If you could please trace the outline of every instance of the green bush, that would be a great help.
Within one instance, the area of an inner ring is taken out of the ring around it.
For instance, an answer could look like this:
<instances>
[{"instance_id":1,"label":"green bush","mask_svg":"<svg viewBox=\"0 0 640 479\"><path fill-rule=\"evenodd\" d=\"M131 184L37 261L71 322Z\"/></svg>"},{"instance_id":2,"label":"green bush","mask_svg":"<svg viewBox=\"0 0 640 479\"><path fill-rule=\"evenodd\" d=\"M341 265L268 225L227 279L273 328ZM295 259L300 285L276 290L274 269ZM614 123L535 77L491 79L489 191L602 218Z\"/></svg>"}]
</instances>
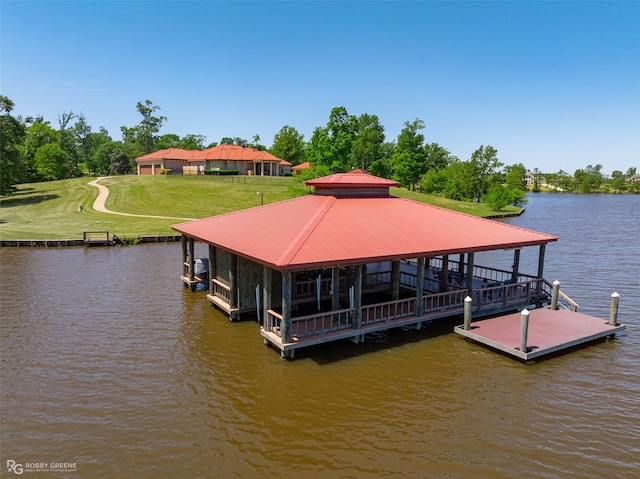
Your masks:
<instances>
[{"instance_id":1,"label":"green bush","mask_svg":"<svg viewBox=\"0 0 640 479\"><path fill-rule=\"evenodd\" d=\"M204 170L204 174L207 175L238 175L240 171L236 170Z\"/></svg>"}]
</instances>

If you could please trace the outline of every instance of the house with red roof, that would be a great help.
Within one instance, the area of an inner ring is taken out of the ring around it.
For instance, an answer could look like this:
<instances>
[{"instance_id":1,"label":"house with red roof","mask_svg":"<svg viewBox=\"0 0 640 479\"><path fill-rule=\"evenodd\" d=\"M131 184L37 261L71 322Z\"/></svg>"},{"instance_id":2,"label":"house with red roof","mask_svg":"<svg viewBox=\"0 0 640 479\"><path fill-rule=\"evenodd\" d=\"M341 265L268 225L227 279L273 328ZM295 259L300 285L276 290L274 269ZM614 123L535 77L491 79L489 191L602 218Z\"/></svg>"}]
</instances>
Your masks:
<instances>
[{"instance_id":1,"label":"house with red roof","mask_svg":"<svg viewBox=\"0 0 640 479\"><path fill-rule=\"evenodd\" d=\"M292 167L291 169L293 173L298 175L302 173L302 171L311 168L310 162L305 162L298 165Z\"/></svg>"},{"instance_id":2,"label":"house with red roof","mask_svg":"<svg viewBox=\"0 0 640 479\"><path fill-rule=\"evenodd\" d=\"M471 297L474 318L549 303L553 286L543 278L545 246L558 238L554 236L393 196L389 192L396 182L366 174L335 174L305 182L315 190L312 195L172 226L182 235L183 283L191 287L201 279L195 274L194 241L207 243L209 253L208 300L234 320L249 315L258 318L265 342L280 350L283 357L292 357L295 349L326 342L347 339L357 342L364 340L366 334L398 327L420 327L423 322L462 314L466 296ZM537 252L537 271L523 273L520 262L520 250L532 248ZM487 252L507 257L509 268L478 264Z\"/></svg>"},{"instance_id":3,"label":"house with red roof","mask_svg":"<svg viewBox=\"0 0 640 479\"><path fill-rule=\"evenodd\" d=\"M167 169L175 173L192 173L200 174L207 170L230 170L237 171L241 175L274 176L283 176L291 174L291 163L276 157L268 152L252 148L235 145L221 144L203 151L172 148L161 150L136 158L137 174L160 174L160 169Z\"/></svg>"}]
</instances>

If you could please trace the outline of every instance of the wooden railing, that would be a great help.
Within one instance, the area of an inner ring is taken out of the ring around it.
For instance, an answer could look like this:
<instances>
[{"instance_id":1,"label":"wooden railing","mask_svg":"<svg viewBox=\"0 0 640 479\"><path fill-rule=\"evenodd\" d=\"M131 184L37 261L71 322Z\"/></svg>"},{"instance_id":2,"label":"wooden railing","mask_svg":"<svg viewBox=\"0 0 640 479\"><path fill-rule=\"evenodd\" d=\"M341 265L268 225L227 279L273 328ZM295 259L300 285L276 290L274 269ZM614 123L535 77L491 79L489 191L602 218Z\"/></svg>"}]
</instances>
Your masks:
<instances>
[{"instance_id":1,"label":"wooden railing","mask_svg":"<svg viewBox=\"0 0 640 479\"><path fill-rule=\"evenodd\" d=\"M527 305L534 301L545 301L551 297L552 284L543 279L535 278L530 280L485 287L473 291L473 308L488 310L515 308ZM355 307L295 317L291 319L291 338L301 338L325 334L329 332L352 328L355 315ZM407 298L399 300L361 306L361 326L391 321L416 315L416 298ZM423 295L422 311L423 315L464 308L464 300L468 293L466 289L455 289L447 292ZM269 309L264 325L264 329L281 337L282 315ZM576 311L578 305L565 295L559 292L559 306ZM214 286L228 293L228 287L214 280Z\"/></svg>"},{"instance_id":2,"label":"wooden railing","mask_svg":"<svg viewBox=\"0 0 640 479\"><path fill-rule=\"evenodd\" d=\"M391 272L390 270L376 272L366 273L363 274L363 288L374 288L379 287L382 285L387 286L390 284Z\"/></svg>"},{"instance_id":3,"label":"wooden railing","mask_svg":"<svg viewBox=\"0 0 640 479\"><path fill-rule=\"evenodd\" d=\"M295 284L296 290L296 299L311 298L316 297L317 293L317 277L312 279L302 280L297 280ZM331 278L321 278L321 285L320 289L321 295L328 295L330 291L331 282L332 282Z\"/></svg>"},{"instance_id":4,"label":"wooden railing","mask_svg":"<svg viewBox=\"0 0 640 479\"><path fill-rule=\"evenodd\" d=\"M218 298L219 298L228 304L230 304L230 287L219 281L215 279L212 280L213 286L213 295Z\"/></svg>"},{"instance_id":5,"label":"wooden railing","mask_svg":"<svg viewBox=\"0 0 640 479\"><path fill-rule=\"evenodd\" d=\"M415 315L415 308L416 298L408 298L410 299L405 299L365 306L362 307L362 325L365 325L378 323Z\"/></svg>"},{"instance_id":6,"label":"wooden railing","mask_svg":"<svg viewBox=\"0 0 640 479\"><path fill-rule=\"evenodd\" d=\"M423 313L425 314L431 312L441 311L454 308L463 307L464 305L464 300L467 294L466 290L455 290L455 291L433 294L423 296Z\"/></svg>"},{"instance_id":7,"label":"wooden railing","mask_svg":"<svg viewBox=\"0 0 640 479\"><path fill-rule=\"evenodd\" d=\"M491 286L474 290L474 306L481 308L485 306L501 304L505 305L511 301L515 301L523 303L527 303L531 300L532 294L536 292L537 281L528 281L519 283L511 283L495 286Z\"/></svg>"},{"instance_id":8,"label":"wooden railing","mask_svg":"<svg viewBox=\"0 0 640 479\"><path fill-rule=\"evenodd\" d=\"M355 312L355 308L347 308L328 312L324 312L291 318L291 338L295 337L300 338L328 333L329 332L352 328L353 324L353 319ZM264 328L269 331L281 337L282 315L272 310L268 310L267 318Z\"/></svg>"},{"instance_id":9,"label":"wooden railing","mask_svg":"<svg viewBox=\"0 0 640 479\"><path fill-rule=\"evenodd\" d=\"M558 296L558 307L570 311L577 312L579 305L569 297L561 291L559 289ZM553 284L546 280L540 281L541 285L541 289L550 297L552 296Z\"/></svg>"}]
</instances>

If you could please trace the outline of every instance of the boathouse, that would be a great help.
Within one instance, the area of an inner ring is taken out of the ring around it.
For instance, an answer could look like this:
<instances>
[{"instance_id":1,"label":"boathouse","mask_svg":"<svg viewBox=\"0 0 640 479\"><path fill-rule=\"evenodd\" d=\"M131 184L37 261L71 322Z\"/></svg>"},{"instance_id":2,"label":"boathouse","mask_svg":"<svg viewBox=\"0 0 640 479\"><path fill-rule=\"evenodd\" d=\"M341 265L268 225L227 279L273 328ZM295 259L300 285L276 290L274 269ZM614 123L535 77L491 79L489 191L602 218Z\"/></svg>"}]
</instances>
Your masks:
<instances>
[{"instance_id":1,"label":"boathouse","mask_svg":"<svg viewBox=\"0 0 640 479\"><path fill-rule=\"evenodd\" d=\"M396 182L366 174L336 174L306 182L315 191L312 195L172 226L182 234L183 283L192 287L201 280L195 272L194 241L208 243L208 300L233 320L249 314L259 319L264 342L279 349L283 357L292 357L295 349L335 340L348 339L357 342L364 340L366 334L398 327L420 327L423 322L462 314L466 296L471 297L474 318L521 309L545 306L550 302L553 286L543 276L546 245L558 239L554 236L393 196L389 192ZM501 269L475 263L476 252L496 251L510 256L511 268ZM521 248L536 248L537 271L520 271Z\"/></svg>"}]
</instances>

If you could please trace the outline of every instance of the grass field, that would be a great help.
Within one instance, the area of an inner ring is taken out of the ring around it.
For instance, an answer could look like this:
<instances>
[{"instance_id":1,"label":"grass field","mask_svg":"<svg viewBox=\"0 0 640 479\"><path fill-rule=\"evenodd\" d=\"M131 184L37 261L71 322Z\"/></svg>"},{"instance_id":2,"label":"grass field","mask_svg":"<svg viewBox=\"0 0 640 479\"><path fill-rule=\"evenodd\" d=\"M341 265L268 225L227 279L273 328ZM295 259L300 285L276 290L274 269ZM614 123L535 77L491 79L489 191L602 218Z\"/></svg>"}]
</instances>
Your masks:
<instances>
[{"instance_id":1,"label":"grass field","mask_svg":"<svg viewBox=\"0 0 640 479\"><path fill-rule=\"evenodd\" d=\"M0 198L0 239L7 240L70 239L81 238L83 231L106 230L123 238L134 238L139 236L175 234L170 225L182 222L178 219L163 219L125 216L97 212L92 208L99 191L88 183L96 178L85 177L66 180L19 185L16 192L11 196ZM182 218L201 218L257 206L289 199L304 193L304 188L293 186L292 178L258 177L191 177L179 176L119 176L102 180L101 184L109 188L109 196L105 205L107 209L124 213ZM484 204L459 202L408 191L394 187L391 194L483 217L493 214ZM509 207L505 212L517 212L518 208ZM79 205L83 205L83 213L79 212Z\"/></svg>"}]
</instances>

